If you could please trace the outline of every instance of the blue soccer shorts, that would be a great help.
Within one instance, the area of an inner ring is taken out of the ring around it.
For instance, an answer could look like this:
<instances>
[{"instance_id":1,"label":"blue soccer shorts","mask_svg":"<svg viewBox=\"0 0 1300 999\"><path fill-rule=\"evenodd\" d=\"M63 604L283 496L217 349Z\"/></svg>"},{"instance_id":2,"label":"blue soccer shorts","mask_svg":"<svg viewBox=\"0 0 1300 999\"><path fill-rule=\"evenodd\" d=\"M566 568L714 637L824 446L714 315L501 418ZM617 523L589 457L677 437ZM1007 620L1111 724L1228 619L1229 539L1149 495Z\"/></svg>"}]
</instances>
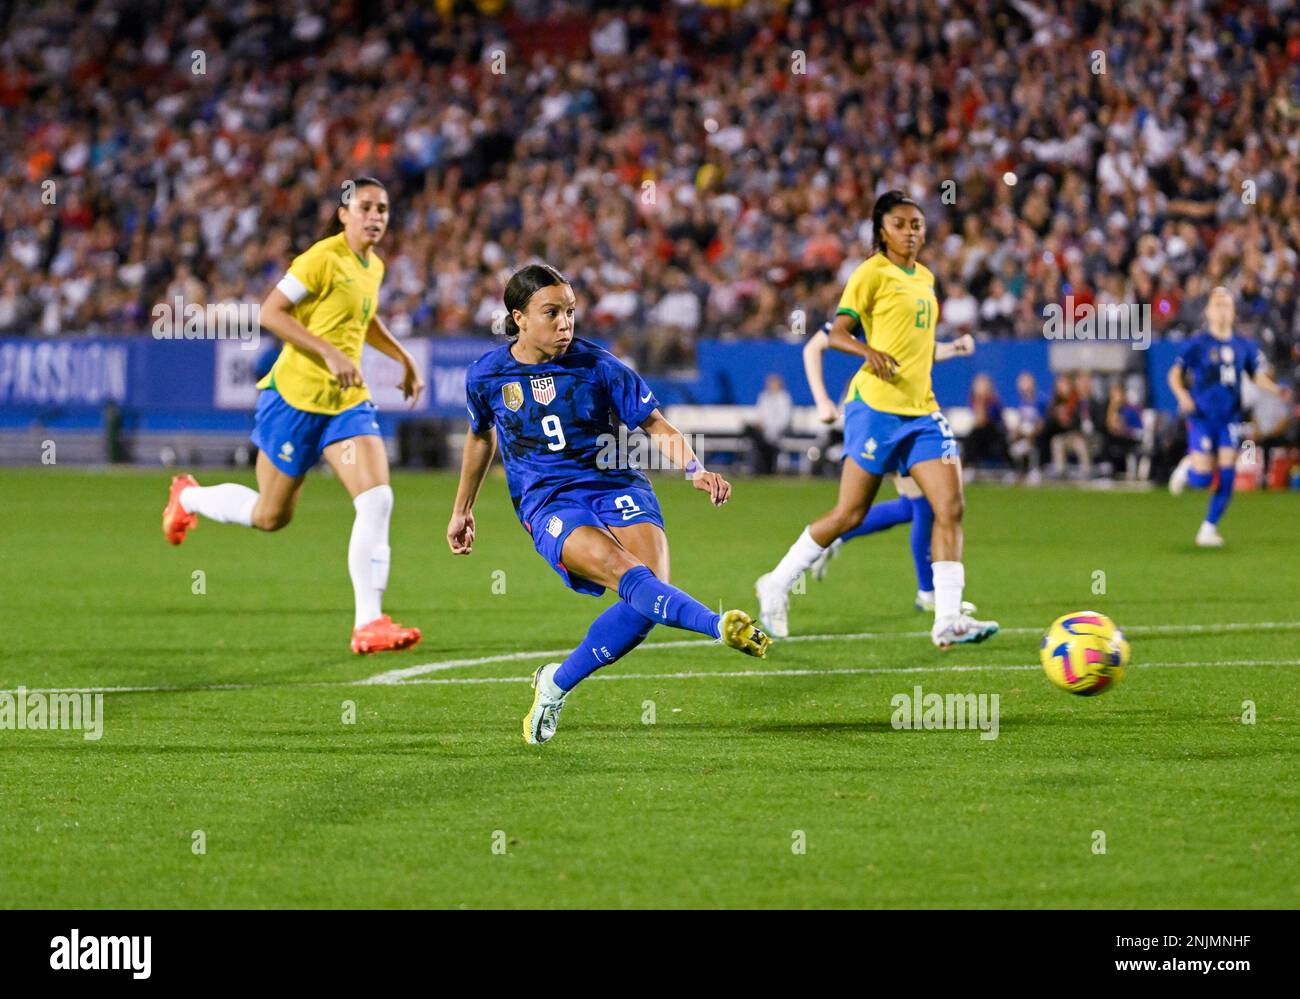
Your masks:
<instances>
[{"instance_id":1,"label":"blue soccer shorts","mask_svg":"<svg viewBox=\"0 0 1300 999\"><path fill-rule=\"evenodd\" d=\"M524 526L530 532L536 551L561 577L567 586L577 592L598 597L604 593L605 587L570 573L562 561L563 545L572 531L581 526L604 527L621 527L644 523L654 524L662 529L664 525L661 509L652 488L619 486L608 489L573 488L568 490L524 520Z\"/></svg>"},{"instance_id":2,"label":"blue soccer shorts","mask_svg":"<svg viewBox=\"0 0 1300 999\"><path fill-rule=\"evenodd\" d=\"M1213 454L1220 448L1230 448L1235 449L1239 446L1240 440L1238 425L1231 422L1211 421L1195 417L1191 417L1186 421L1189 453L1202 453Z\"/></svg>"},{"instance_id":3,"label":"blue soccer shorts","mask_svg":"<svg viewBox=\"0 0 1300 999\"><path fill-rule=\"evenodd\" d=\"M367 400L337 414L320 414L303 411L289 405L275 389L262 390L257 406L252 441L270 459L277 469L293 477L302 476L318 462L325 448L335 442L354 437L381 434L374 402Z\"/></svg>"},{"instance_id":4,"label":"blue soccer shorts","mask_svg":"<svg viewBox=\"0 0 1300 999\"><path fill-rule=\"evenodd\" d=\"M872 475L884 476L896 470L906 475L914 464L937 458L955 460L958 455L956 440L950 426L940 410L921 416L908 416L875 410L859 399L846 403L844 453Z\"/></svg>"}]
</instances>

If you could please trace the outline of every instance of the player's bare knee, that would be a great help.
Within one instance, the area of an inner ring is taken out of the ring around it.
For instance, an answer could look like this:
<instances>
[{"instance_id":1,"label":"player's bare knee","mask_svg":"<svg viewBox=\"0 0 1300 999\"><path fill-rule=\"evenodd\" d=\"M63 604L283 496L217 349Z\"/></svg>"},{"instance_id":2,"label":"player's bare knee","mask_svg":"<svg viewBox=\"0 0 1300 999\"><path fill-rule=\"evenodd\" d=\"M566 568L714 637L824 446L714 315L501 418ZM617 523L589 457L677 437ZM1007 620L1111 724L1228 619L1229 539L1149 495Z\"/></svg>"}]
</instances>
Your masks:
<instances>
[{"instance_id":1,"label":"player's bare knee","mask_svg":"<svg viewBox=\"0 0 1300 999\"><path fill-rule=\"evenodd\" d=\"M965 504L963 495L958 494L943 499L936 503L931 504L934 511L935 521L942 525L959 525L963 520Z\"/></svg>"},{"instance_id":2,"label":"player's bare knee","mask_svg":"<svg viewBox=\"0 0 1300 999\"><path fill-rule=\"evenodd\" d=\"M259 507L254 509L252 524L255 529L268 532L274 532L282 529L290 523L293 513L292 509L284 508L277 509L273 508L263 510Z\"/></svg>"}]
</instances>

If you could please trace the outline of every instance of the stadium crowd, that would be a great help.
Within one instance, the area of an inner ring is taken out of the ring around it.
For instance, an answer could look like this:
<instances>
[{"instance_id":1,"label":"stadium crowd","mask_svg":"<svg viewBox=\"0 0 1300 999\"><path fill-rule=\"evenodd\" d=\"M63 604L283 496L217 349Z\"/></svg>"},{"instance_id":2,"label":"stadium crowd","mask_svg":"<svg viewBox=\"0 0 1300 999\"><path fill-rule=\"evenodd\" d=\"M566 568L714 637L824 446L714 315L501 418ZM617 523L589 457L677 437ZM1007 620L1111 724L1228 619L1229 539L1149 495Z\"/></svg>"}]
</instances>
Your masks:
<instances>
[{"instance_id":1,"label":"stadium crowd","mask_svg":"<svg viewBox=\"0 0 1300 999\"><path fill-rule=\"evenodd\" d=\"M0 333L145 332L154 301L258 302L295 253L319 236L344 177L373 173L390 184L394 224L380 251L389 265L382 310L397 335L446 335L488 329L507 271L532 255L560 265L582 296L584 323L654 370L688 362L697 336L774 337L817 326L870 246L870 206L880 189L903 187L924 205L931 233L924 259L940 279L941 332L1041 337L1044 308L1056 302L1150 304L1156 336L1178 336L1199 325L1208 287L1224 282L1237 294L1239 327L1258 339L1285 380L1300 355L1300 8L1288 0L1259 3L903 0L897 3L614 4L513 2L491 17L469 5L291 0L213 5L187 0L56 0L28 10L11 5L0 31Z\"/></svg>"}]
</instances>

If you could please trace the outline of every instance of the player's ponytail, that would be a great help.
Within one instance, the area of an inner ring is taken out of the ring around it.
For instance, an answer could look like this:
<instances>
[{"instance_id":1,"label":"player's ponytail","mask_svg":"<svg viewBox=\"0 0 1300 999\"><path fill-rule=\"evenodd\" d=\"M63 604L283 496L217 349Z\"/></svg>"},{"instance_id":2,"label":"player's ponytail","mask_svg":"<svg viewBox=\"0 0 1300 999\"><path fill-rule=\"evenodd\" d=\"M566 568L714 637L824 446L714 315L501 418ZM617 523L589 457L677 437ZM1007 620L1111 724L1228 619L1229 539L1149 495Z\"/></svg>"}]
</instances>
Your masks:
<instances>
[{"instance_id":1,"label":"player's ponytail","mask_svg":"<svg viewBox=\"0 0 1300 999\"><path fill-rule=\"evenodd\" d=\"M361 189L365 187L374 187L387 191L385 184L377 178L365 176L348 179L340 188L339 197L321 238L329 238L342 232L344 228L343 224L339 217L338 208L346 208Z\"/></svg>"},{"instance_id":2,"label":"player's ponytail","mask_svg":"<svg viewBox=\"0 0 1300 999\"><path fill-rule=\"evenodd\" d=\"M910 205L915 207L924 214L923 210L919 204L900 190L894 189L885 192L878 197L874 205L872 214L873 236L874 247L876 252L885 252L884 235L884 217L887 213L900 205Z\"/></svg>"},{"instance_id":3,"label":"player's ponytail","mask_svg":"<svg viewBox=\"0 0 1300 999\"><path fill-rule=\"evenodd\" d=\"M493 324L493 333L513 338L517 337L520 331L513 317L514 310L526 311L529 300L541 288L570 283L556 268L544 263L526 265L515 272L508 281L504 294L505 315L502 320Z\"/></svg>"}]
</instances>

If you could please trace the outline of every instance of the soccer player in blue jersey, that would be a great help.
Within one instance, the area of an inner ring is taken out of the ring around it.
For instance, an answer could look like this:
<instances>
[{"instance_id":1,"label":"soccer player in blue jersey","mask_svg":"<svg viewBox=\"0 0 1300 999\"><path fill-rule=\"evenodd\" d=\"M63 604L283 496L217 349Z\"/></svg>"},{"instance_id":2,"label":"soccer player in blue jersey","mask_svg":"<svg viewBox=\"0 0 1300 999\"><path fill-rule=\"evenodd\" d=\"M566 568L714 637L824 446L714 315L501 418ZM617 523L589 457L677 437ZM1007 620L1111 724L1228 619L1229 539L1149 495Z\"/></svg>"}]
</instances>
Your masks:
<instances>
[{"instance_id":1,"label":"soccer player in blue jersey","mask_svg":"<svg viewBox=\"0 0 1300 999\"><path fill-rule=\"evenodd\" d=\"M1232 497L1239 437L1238 426L1245 421L1241 398L1242 375L1247 373L1258 387L1286 400L1290 393L1272 380L1257 344L1234 332L1235 304L1229 289L1219 285L1210 292L1205 311L1208 329L1192 336L1169 371L1168 384L1178 401L1179 411L1187 417L1188 453L1172 474L1169 485L1172 493L1178 495L1189 485L1200 490L1211 486L1216 456L1220 481L1211 495L1207 514L1196 535L1196 544L1203 547L1220 547L1225 543L1216 528ZM1190 391L1185 381L1190 377Z\"/></svg>"},{"instance_id":2,"label":"soccer player in blue jersey","mask_svg":"<svg viewBox=\"0 0 1300 999\"><path fill-rule=\"evenodd\" d=\"M933 612L935 605L931 544L934 515L931 506L910 476L895 473L894 480L899 496L893 500L873 504L861 524L842 535L825 548L810 567L815 580L825 578L830 561L847 541L883 531L905 523L910 524L910 542L918 583L914 606L918 611ZM802 352L806 378L813 396L818 417L824 423L834 423L841 410L826 391L823 356L830 345L831 321L827 321L809 340ZM957 357L971 356L975 351L975 339L969 333L952 341L935 344L934 359L936 363ZM973 603L962 600L961 613L972 615L978 610ZM857 339L865 339L859 325L852 333Z\"/></svg>"},{"instance_id":3,"label":"soccer player in blue jersey","mask_svg":"<svg viewBox=\"0 0 1300 999\"><path fill-rule=\"evenodd\" d=\"M659 622L706 635L752 656L765 657L770 640L741 609L718 613L668 583L669 555L662 514L649 480L640 470L610 459L618 423L644 429L672 463L684 469L717 507L728 501L732 487L722 476L704 469L686 440L661 414L652 391L637 374L596 343L574 337L576 298L564 276L546 264L525 265L511 277L504 294L508 343L485 354L467 372L467 401L470 421L458 490L446 534L453 554L470 554L476 531L472 509L499 440L512 502L537 551L573 591L595 596L614 589L620 600L595 619L586 636L564 662L541 665L533 674L534 700L522 723L525 743L542 744L554 735L567 694L585 677L629 653Z\"/></svg>"}]
</instances>

